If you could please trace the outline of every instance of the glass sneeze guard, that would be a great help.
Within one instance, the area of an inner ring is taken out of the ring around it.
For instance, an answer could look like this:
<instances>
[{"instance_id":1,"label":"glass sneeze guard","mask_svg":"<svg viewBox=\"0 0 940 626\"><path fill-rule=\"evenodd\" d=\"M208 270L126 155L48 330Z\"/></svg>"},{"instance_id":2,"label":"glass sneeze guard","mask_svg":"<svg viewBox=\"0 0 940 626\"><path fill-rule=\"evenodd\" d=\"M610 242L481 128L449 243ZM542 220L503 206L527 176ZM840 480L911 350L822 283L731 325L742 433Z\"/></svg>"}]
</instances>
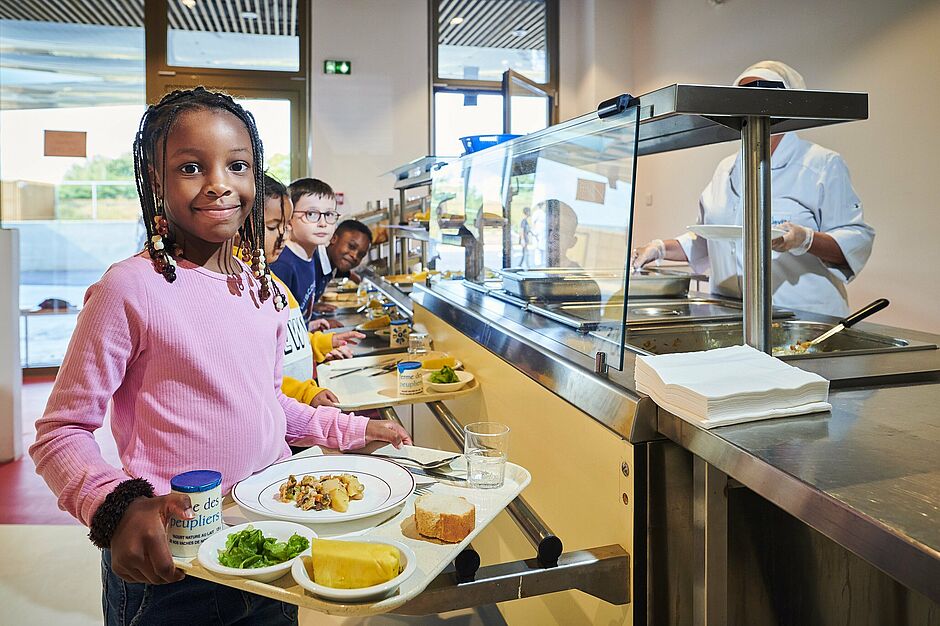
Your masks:
<instances>
[{"instance_id":1,"label":"glass sneeze guard","mask_svg":"<svg viewBox=\"0 0 940 626\"><path fill-rule=\"evenodd\" d=\"M636 106L604 120L592 115L467 155L433 173L430 238L438 244L454 243L464 247L463 258L451 257L452 262L466 261L467 280L501 279L506 294L520 301L573 300L598 304L610 321L603 336L596 333L581 335L572 347L592 358L599 352L606 352L608 367L623 369L624 300L629 280L628 264L631 239L639 110ZM532 330L557 333L557 329L533 323ZM439 264L440 269L461 269Z\"/></svg>"}]
</instances>

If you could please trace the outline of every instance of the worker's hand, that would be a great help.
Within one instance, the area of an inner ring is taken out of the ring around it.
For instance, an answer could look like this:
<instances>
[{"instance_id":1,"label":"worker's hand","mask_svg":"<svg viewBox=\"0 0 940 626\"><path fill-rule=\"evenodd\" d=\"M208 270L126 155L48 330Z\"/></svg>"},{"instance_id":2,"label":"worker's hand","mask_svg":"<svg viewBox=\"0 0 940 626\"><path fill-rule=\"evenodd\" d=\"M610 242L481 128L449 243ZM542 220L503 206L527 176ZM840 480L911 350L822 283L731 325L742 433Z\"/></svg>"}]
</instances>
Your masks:
<instances>
[{"instance_id":1,"label":"worker's hand","mask_svg":"<svg viewBox=\"0 0 940 626\"><path fill-rule=\"evenodd\" d=\"M402 426L393 421L376 419L370 419L366 429L365 438L367 443L373 441L383 441L392 443L395 448L399 448L403 445L411 445L412 443L410 436Z\"/></svg>"},{"instance_id":2,"label":"worker's hand","mask_svg":"<svg viewBox=\"0 0 940 626\"><path fill-rule=\"evenodd\" d=\"M323 406L328 407L334 407L338 401L338 399L334 393L329 390L325 389L316 394L310 403L310 406L315 407Z\"/></svg>"},{"instance_id":3,"label":"worker's hand","mask_svg":"<svg viewBox=\"0 0 940 626\"><path fill-rule=\"evenodd\" d=\"M794 255L801 255L807 252L812 244L814 232L812 229L801 225L789 222L785 222L778 227L786 231L783 236L773 239L771 243L772 249L777 252L788 252Z\"/></svg>"},{"instance_id":4,"label":"worker's hand","mask_svg":"<svg viewBox=\"0 0 940 626\"><path fill-rule=\"evenodd\" d=\"M308 325L308 329L310 332L323 331L330 329L330 323L328 319L322 318L318 318L310 321Z\"/></svg>"},{"instance_id":5,"label":"worker's hand","mask_svg":"<svg viewBox=\"0 0 940 626\"><path fill-rule=\"evenodd\" d=\"M656 239L641 247L634 249L631 258L631 264L633 268L638 269L652 262L665 258L666 249L665 244L662 239Z\"/></svg>"},{"instance_id":6,"label":"worker's hand","mask_svg":"<svg viewBox=\"0 0 940 626\"><path fill-rule=\"evenodd\" d=\"M193 519L194 515L189 495L172 493L164 496L149 498L142 497L132 501L123 514L111 539L112 571L126 582L158 584L172 583L183 579L184 573L175 567L169 548L167 537L167 527L170 517L181 519Z\"/></svg>"},{"instance_id":7,"label":"worker's hand","mask_svg":"<svg viewBox=\"0 0 940 626\"><path fill-rule=\"evenodd\" d=\"M334 333L331 335L333 348L338 348L349 344L356 345L360 339L365 338L365 334L353 330L339 333Z\"/></svg>"}]
</instances>

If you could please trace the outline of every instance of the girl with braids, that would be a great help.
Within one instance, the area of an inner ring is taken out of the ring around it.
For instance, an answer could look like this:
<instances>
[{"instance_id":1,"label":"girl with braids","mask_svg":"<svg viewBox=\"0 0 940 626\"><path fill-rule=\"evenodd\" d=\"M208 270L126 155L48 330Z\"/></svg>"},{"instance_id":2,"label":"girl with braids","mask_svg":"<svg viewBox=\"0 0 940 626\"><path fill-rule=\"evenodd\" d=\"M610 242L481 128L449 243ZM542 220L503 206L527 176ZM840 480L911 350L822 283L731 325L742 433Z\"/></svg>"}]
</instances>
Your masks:
<instances>
[{"instance_id":1,"label":"girl with braids","mask_svg":"<svg viewBox=\"0 0 940 626\"><path fill-rule=\"evenodd\" d=\"M262 148L252 116L227 96L199 88L171 93L145 112L133 146L138 189L150 239L144 252L113 265L86 294L85 303L30 452L39 472L58 497L59 505L90 528L90 539L102 549L103 608L107 624L169 624L296 623L296 608L193 578L176 571L166 542L167 518L194 518L188 495L169 492L170 477L189 470L210 469L222 472L224 493L238 481L290 455L288 444L359 448L369 441L410 442L407 433L397 425L342 413L334 408L305 406L281 392L282 365L288 312L264 262ZM111 427L123 465L117 469L104 461L93 435L102 424L111 403ZM238 234L242 255L250 267L230 253Z\"/></svg>"}]
</instances>

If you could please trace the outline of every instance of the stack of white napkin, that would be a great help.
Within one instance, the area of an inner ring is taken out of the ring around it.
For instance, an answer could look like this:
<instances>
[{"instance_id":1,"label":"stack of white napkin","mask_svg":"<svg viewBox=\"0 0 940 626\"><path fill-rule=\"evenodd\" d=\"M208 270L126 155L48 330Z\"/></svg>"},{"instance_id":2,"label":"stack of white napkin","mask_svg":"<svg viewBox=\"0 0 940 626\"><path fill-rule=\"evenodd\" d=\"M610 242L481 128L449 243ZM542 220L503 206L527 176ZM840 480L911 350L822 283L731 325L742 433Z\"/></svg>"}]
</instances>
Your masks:
<instances>
[{"instance_id":1,"label":"stack of white napkin","mask_svg":"<svg viewBox=\"0 0 940 626\"><path fill-rule=\"evenodd\" d=\"M756 420L831 410L828 400L829 381L816 374L799 369L749 346L735 346L707 351L638 357L635 372L637 390L647 394L662 408L682 418L707 428Z\"/></svg>"}]
</instances>

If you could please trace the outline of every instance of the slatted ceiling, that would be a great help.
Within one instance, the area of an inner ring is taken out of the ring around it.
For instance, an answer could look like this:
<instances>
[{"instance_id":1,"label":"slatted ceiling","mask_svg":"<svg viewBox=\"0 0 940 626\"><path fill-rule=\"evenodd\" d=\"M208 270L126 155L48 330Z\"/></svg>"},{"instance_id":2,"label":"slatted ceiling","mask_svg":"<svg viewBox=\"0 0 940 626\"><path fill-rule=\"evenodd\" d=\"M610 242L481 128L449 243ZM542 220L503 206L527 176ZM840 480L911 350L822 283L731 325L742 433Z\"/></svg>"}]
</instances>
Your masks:
<instances>
[{"instance_id":1,"label":"slatted ceiling","mask_svg":"<svg viewBox=\"0 0 940 626\"><path fill-rule=\"evenodd\" d=\"M439 43L444 45L537 50L546 50L546 13L545 0L439 0ZM454 17L463 17L463 22L457 25L449 24ZM519 36L512 33L523 29L527 34Z\"/></svg>"},{"instance_id":2,"label":"slatted ceiling","mask_svg":"<svg viewBox=\"0 0 940 626\"><path fill-rule=\"evenodd\" d=\"M297 3L304 0L197 0L191 9L177 0L169 0L168 20L170 28L177 30L297 36ZM143 0L3 0L0 4L0 19L129 27L143 27ZM242 16L243 11L258 14L256 19L247 19Z\"/></svg>"}]
</instances>

